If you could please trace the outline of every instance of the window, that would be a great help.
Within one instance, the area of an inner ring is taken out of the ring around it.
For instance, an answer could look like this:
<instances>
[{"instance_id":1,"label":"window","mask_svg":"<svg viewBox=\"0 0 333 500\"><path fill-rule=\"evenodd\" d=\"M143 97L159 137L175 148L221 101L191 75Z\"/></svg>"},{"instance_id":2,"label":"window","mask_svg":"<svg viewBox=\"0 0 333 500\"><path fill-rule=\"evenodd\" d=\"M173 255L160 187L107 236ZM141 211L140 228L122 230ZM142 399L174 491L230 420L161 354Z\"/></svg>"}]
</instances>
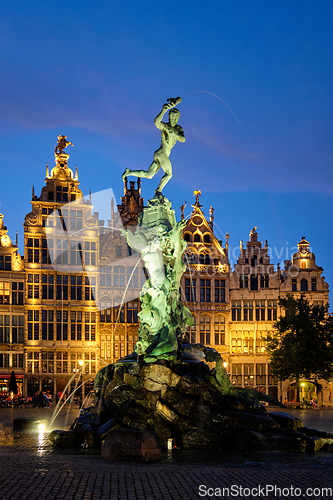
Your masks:
<instances>
[{"instance_id":1,"label":"window","mask_svg":"<svg viewBox=\"0 0 333 500\"><path fill-rule=\"evenodd\" d=\"M250 289L253 290L258 290L258 276L256 275L251 275L250 278Z\"/></svg>"},{"instance_id":2,"label":"window","mask_svg":"<svg viewBox=\"0 0 333 500\"><path fill-rule=\"evenodd\" d=\"M192 325L194 326L188 326L184 337L184 342L192 343L196 343L196 325Z\"/></svg>"},{"instance_id":3,"label":"window","mask_svg":"<svg viewBox=\"0 0 333 500\"><path fill-rule=\"evenodd\" d=\"M35 263L39 263L39 246L40 248L39 238L28 238L27 244L28 254L28 262Z\"/></svg>"},{"instance_id":4,"label":"window","mask_svg":"<svg viewBox=\"0 0 333 500\"><path fill-rule=\"evenodd\" d=\"M90 281L88 277L89 276L85 276L85 297L84 297L86 301L93 301L95 297L96 287L96 277L92 276L90 277Z\"/></svg>"},{"instance_id":5,"label":"window","mask_svg":"<svg viewBox=\"0 0 333 500\"><path fill-rule=\"evenodd\" d=\"M242 288L248 289L249 280L247 275L240 275L239 278L239 287Z\"/></svg>"},{"instance_id":6,"label":"window","mask_svg":"<svg viewBox=\"0 0 333 500\"><path fill-rule=\"evenodd\" d=\"M28 351L27 355L28 367L28 373L39 373L39 352L37 351Z\"/></svg>"},{"instance_id":7,"label":"window","mask_svg":"<svg viewBox=\"0 0 333 500\"><path fill-rule=\"evenodd\" d=\"M241 386L242 384L242 364L240 363L233 363L231 366L231 381L233 385Z\"/></svg>"},{"instance_id":8,"label":"window","mask_svg":"<svg viewBox=\"0 0 333 500\"><path fill-rule=\"evenodd\" d=\"M186 251L184 254L184 262L186 262L186 264L195 264L196 262L196 256L195 252L190 251Z\"/></svg>"},{"instance_id":9,"label":"window","mask_svg":"<svg viewBox=\"0 0 333 500\"><path fill-rule=\"evenodd\" d=\"M23 303L23 282L12 282L12 304L15 305L22 305Z\"/></svg>"},{"instance_id":10,"label":"window","mask_svg":"<svg viewBox=\"0 0 333 500\"><path fill-rule=\"evenodd\" d=\"M297 291L297 280L296 278L292 278L292 291Z\"/></svg>"},{"instance_id":11,"label":"window","mask_svg":"<svg viewBox=\"0 0 333 500\"><path fill-rule=\"evenodd\" d=\"M211 243L211 238L209 234L205 234L204 237L204 243Z\"/></svg>"},{"instance_id":12,"label":"window","mask_svg":"<svg viewBox=\"0 0 333 500\"><path fill-rule=\"evenodd\" d=\"M23 354L12 354L12 367L15 368L23 368Z\"/></svg>"},{"instance_id":13,"label":"window","mask_svg":"<svg viewBox=\"0 0 333 500\"><path fill-rule=\"evenodd\" d=\"M8 315L2 315L1 313L0 318L0 343L9 343L10 341L10 316Z\"/></svg>"},{"instance_id":14,"label":"window","mask_svg":"<svg viewBox=\"0 0 333 500\"><path fill-rule=\"evenodd\" d=\"M0 270L11 270L11 256L9 255L0 255Z\"/></svg>"},{"instance_id":15,"label":"window","mask_svg":"<svg viewBox=\"0 0 333 500\"><path fill-rule=\"evenodd\" d=\"M9 304L10 302L10 282L6 282L0 281L0 304Z\"/></svg>"},{"instance_id":16,"label":"window","mask_svg":"<svg viewBox=\"0 0 333 500\"><path fill-rule=\"evenodd\" d=\"M54 373L54 352L50 351L42 351L41 355L42 361L42 373ZM53 385L53 380L52 383Z\"/></svg>"},{"instance_id":17,"label":"window","mask_svg":"<svg viewBox=\"0 0 333 500\"><path fill-rule=\"evenodd\" d=\"M138 323L138 302L136 299L135 301L129 302L127 304L127 323Z\"/></svg>"},{"instance_id":18,"label":"window","mask_svg":"<svg viewBox=\"0 0 333 500\"><path fill-rule=\"evenodd\" d=\"M127 283L129 284L129 288L139 288L139 270L138 268L134 269L134 266L128 266L127 269Z\"/></svg>"},{"instance_id":19,"label":"window","mask_svg":"<svg viewBox=\"0 0 333 500\"><path fill-rule=\"evenodd\" d=\"M267 303L267 320L270 321L276 321L277 319L277 301L275 300L268 300Z\"/></svg>"},{"instance_id":20,"label":"window","mask_svg":"<svg viewBox=\"0 0 333 500\"><path fill-rule=\"evenodd\" d=\"M101 299L100 312L100 321L103 322L111 322L111 300L109 299L103 299L102 301Z\"/></svg>"},{"instance_id":21,"label":"window","mask_svg":"<svg viewBox=\"0 0 333 500\"><path fill-rule=\"evenodd\" d=\"M225 302L225 280L219 280L215 279L215 302Z\"/></svg>"},{"instance_id":22,"label":"window","mask_svg":"<svg viewBox=\"0 0 333 500\"><path fill-rule=\"evenodd\" d=\"M191 234L189 233L185 233L184 238L185 241L187 242L191 242Z\"/></svg>"},{"instance_id":23,"label":"window","mask_svg":"<svg viewBox=\"0 0 333 500\"><path fill-rule=\"evenodd\" d=\"M52 264L53 260L53 241L51 238L48 242L47 239L43 238L42 241L42 263L48 264Z\"/></svg>"},{"instance_id":24,"label":"window","mask_svg":"<svg viewBox=\"0 0 333 500\"><path fill-rule=\"evenodd\" d=\"M53 340L54 322L54 311L52 310L43 310L42 313L42 340Z\"/></svg>"},{"instance_id":25,"label":"window","mask_svg":"<svg viewBox=\"0 0 333 500\"><path fill-rule=\"evenodd\" d=\"M45 226L49 227L53 227L53 222L54 218L52 217L48 218L49 215L50 217L53 213L53 207L51 208L42 207L42 226L45 227ZM52 196L51 200L53 201L53 193L48 193L52 195Z\"/></svg>"},{"instance_id":26,"label":"window","mask_svg":"<svg viewBox=\"0 0 333 500\"><path fill-rule=\"evenodd\" d=\"M96 265L96 242L85 241L84 244L84 259L85 265L92 265L92 266Z\"/></svg>"},{"instance_id":27,"label":"window","mask_svg":"<svg viewBox=\"0 0 333 500\"><path fill-rule=\"evenodd\" d=\"M251 257L251 267L256 267L257 265L258 256L255 254L254 253Z\"/></svg>"},{"instance_id":28,"label":"window","mask_svg":"<svg viewBox=\"0 0 333 500\"><path fill-rule=\"evenodd\" d=\"M37 310L28 310L28 340L39 340L39 311Z\"/></svg>"},{"instance_id":29,"label":"window","mask_svg":"<svg viewBox=\"0 0 333 500\"><path fill-rule=\"evenodd\" d=\"M247 386L252 386L253 388L254 382L254 363L245 363L244 366L244 385Z\"/></svg>"},{"instance_id":30,"label":"window","mask_svg":"<svg viewBox=\"0 0 333 500\"><path fill-rule=\"evenodd\" d=\"M264 341L265 332L257 331L256 334L256 352L257 354L264 353L265 351L265 339Z\"/></svg>"},{"instance_id":31,"label":"window","mask_svg":"<svg viewBox=\"0 0 333 500\"><path fill-rule=\"evenodd\" d=\"M196 279L186 278L185 279L185 298L187 302L195 302L196 300Z\"/></svg>"},{"instance_id":32,"label":"window","mask_svg":"<svg viewBox=\"0 0 333 500\"><path fill-rule=\"evenodd\" d=\"M94 311L91 312L87 311L85 313L85 341L95 341L96 337L96 312Z\"/></svg>"},{"instance_id":33,"label":"window","mask_svg":"<svg viewBox=\"0 0 333 500\"><path fill-rule=\"evenodd\" d=\"M195 233L197 234L194 234L194 242L201 242L201 235L199 233Z\"/></svg>"},{"instance_id":34,"label":"window","mask_svg":"<svg viewBox=\"0 0 333 500\"><path fill-rule=\"evenodd\" d=\"M114 286L119 287L124 287L125 285L125 267L123 266L115 266L114 269Z\"/></svg>"},{"instance_id":35,"label":"window","mask_svg":"<svg viewBox=\"0 0 333 500\"><path fill-rule=\"evenodd\" d=\"M111 266L101 266L100 269L100 285L104 287L104 286L111 287Z\"/></svg>"},{"instance_id":36,"label":"window","mask_svg":"<svg viewBox=\"0 0 333 500\"><path fill-rule=\"evenodd\" d=\"M116 248L116 257L122 257L122 247L119 245L117 245Z\"/></svg>"},{"instance_id":37,"label":"window","mask_svg":"<svg viewBox=\"0 0 333 500\"><path fill-rule=\"evenodd\" d=\"M65 351L57 351L56 354L56 373L67 373L68 371L68 353Z\"/></svg>"},{"instance_id":38,"label":"window","mask_svg":"<svg viewBox=\"0 0 333 500\"><path fill-rule=\"evenodd\" d=\"M242 353L242 332L240 331L236 331L238 332L232 332L231 339L231 350L232 354L235 354Z\"/></svg>"},{"instance_id":39,"label":"window","mask_svg":"<svg viewBox=\"0 0 333 500\"><path fill-rule=\"evenodd\" d=\"M59 265L64 264L64 265L68 265L69 264L68 255L68 243L67 239L59 238L54 240L54 262ZM75 246L76 242L71 242L71 247L73 244L75 249ZM50 239L48 242L50 248ZM72 263L76 265L76 261Z\"/></svg>"},{"instance_id":40,"label":"window","mask_svg":"<svg viewBox=\"0 0 333 500\"><path fill-rule=\"evenodd\" d=\"M82 210L78 210L72 209L70 211L70 225L71 229L79 230L82 229L82 214L83 214ZM65 217L69 214L67 214L67 210L63 210L63 214Z\"/></svg>"},{"instance_id":41,"label":"window","mask_svg":"<svg viewBox=\"0 0 333 500\"><path fill-rule=\"evenodd\" d=\"M214 321L215 337L215 345L224 345L225 343L225 317L222 315L215 315Z\"/></svg>"},{"instance_id":42,"label":"window","mask_svg":"<svg viewBox=\"0 0 333 500\"><path fill-rule=\"evenodd\" d=\"M201 344L210 345L211 343L211 317L208 315L204 314L200 315L200 342Z\"/></svg>"},{"instance_id":43,"label":"window","mask_svg":"<svg viewBox=\"0 0 333 500\"><path fill-rule=\"evenodd\" d=\"M23 343L24 341L24 316L13 315L12 318L12 340L11 338L12 343Z\"/></svg>"},{"instance_id":44,"label":"window","mask_svg":"<svg viewBox=\"0 0 333 500\"><path fill-rule=\"evenodd\" d=\"M306 279L302 279L300 284L301 286L301 291L308 291L308 283Z\"/></svg>"},{"instance_id":45,"label":"window","mask_svg":"<svg viewBox=\"0 0 333 500\"><path fill-rule=\"evenodd\" d=\"M71 275L71 300L75 301L76 300L81 301L82 299L82 276L80 275Z\"/></svg>"},{"instance_id":46,"label":"window","mask_svg":"<svg viewBox=\"0 0 333 500\"><path fill-rule=\"evenodd\" d=\"M5 353L6 354L0 354L0 367L9 367L9 354Z\"/></svg>"},{"instance_id":47,"label":"window","mask_svg":"<svg viewBox=\"0 0 333 500\"><path fill-rule=\"evenodd\" d=\"M258 363L260 364L256 364L256 385L266 385L266 364L264 363Z\"/></svg>"},{"instance_id":48,"label":"window","mask_svg":"<svg viewBox=\"0 0 333 500\"><path fill-rule=\"evenodd\" d=\"M260 287L263 288L269 288L269 275L261 275L260 278Z\"/></svg>"},{"instance_id":49,"label":"window","mask_svg":"<svg viewBox=\"0 0 333 500\"><path fill-rule=\"evenodd\" d=\"M271 366L270 362L268 365L268 384L271 385L277 385L278 383L278 377L272 373Z\"/></svg>"},{"instance_id":50,"label":"window","mask_svg":"<svg viewBox=\"0 0 333 500\"><path fill-rule=\"evenodd\" d=\"M244 354L253 354L254 350L254 343L253 332L244 332L243 349Z\"/></svg>"},{"instance_id":51,"label":"window","mask_svg":"<svg viewBox=\"0 0 333 500\"><path fill-rule=\"evenodd\" d=\"M57 297L56 295L57 300L68 300L68 275L60 275L58 274L56 278L57 282Z\"/></svg>"},{"instance_id":52,"label":"window","mask_svg":"<svg viewBox=\"0 0 333 500\"><path fill-rule=\"evenodd\" d=\"M244 300L243 303L243 321L253 321L253 301L251 300Z\"/></svg>"},{"instance_id":53,"label":"window","mask_svg":"<svg viewBox=\"0 0 333 500\"><path fill-rule=\"evenodd\" d=\"M39 299L39 275L37 274L29 274L28 277L28 298L32 298Z\"/></svg>"},{"instance_id":54,"label":"window","mask_svg":"<svg viewBox=\"0 0 333 500\"><path fill-rule=\"evenodd\" d=\"M200 302L211 302L211 280L209 279L200 279Z\"/></svg>"},{"instance_id":55,"label":"window","mask_svg":"<svg viewBox=\"0 0 333 500\"><path fill-rule=\"evenodd\" d=\"M68 339L68 311L57 310L56 313L56 328L57 330L56 335L56 339L57 341L66 340Z\"/></svg>"},{"instance_id":56,"label":"window","mask_svg":"<svg viewBox=\"0 0 333 500\"><path fill-rule=\"evenodd\" d=\"M316 278L311 278L311 291L317 291L317 282Z\"/></svg>"}]
</instances>

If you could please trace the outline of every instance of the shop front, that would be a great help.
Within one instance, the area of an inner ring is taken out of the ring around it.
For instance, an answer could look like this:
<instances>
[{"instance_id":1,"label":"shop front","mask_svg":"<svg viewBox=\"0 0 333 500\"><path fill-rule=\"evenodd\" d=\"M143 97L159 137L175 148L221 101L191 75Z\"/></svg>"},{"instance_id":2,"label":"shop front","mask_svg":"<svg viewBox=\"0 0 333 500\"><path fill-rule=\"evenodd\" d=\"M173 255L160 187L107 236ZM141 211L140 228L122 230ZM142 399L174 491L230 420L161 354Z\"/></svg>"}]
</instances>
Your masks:
<instances>
[{"instance_id":1,"label":"shop front","mask_svg":"<svg viewBox=\"0 0 333 500\"><path fill-rule=\"evenodd\" d=\"M11 376L10 372L6 374L0 374L0 398L3 399L9 397L9 385ZM24 375L22 374L15 374L16 381L18 390L18 396L22 396L23 394L23 387Z\"/></svg>"}]
</instances>

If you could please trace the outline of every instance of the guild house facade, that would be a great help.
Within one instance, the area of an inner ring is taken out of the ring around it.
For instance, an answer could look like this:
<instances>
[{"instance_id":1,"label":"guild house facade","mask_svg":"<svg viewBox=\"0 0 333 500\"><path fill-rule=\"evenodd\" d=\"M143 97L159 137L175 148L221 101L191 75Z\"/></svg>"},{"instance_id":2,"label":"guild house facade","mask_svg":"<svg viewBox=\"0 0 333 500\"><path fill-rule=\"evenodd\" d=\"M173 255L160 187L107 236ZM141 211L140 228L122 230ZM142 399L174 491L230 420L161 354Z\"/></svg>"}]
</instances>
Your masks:
<instances>
[{"instance_id":1,"label":"guild house facade","mask_svg":"<svg viewBox=\"0 0 333 500\"><path fill-rule=\"evenodd\" d=\"M30 211L24 219L24 259L18 252L17 244L12 245L0 214L0 391L7 393L11 370L15 371L20 392L25 395L38 390L48 390L53 394L67 386L66 394L80 382L83 396L91 390L96 373L100 368L132 352L138 337L140 302L140 290L147 276L137 253L130 249L120 231L122 227L135 230L138 217L144 208L140 181L124 181L124 194L119 205L110 198L110 220L100 220L98 212L93 212L92 196L84 197L79 187L78 172L69 167L69 155L63 151L69 143L59 136L55 154L55 167L46 169L45 185L38 197L33 189ZM183 233L187 246L184 257L187 266L181 284L181 296L195 317L195 325L188 329L186 336L190 343L203 343L218 350L223 356L224 364L234 386L254 388L283 400L287 397L291 401L296 395L291 381L280 382L272 372L265 348L265 338L279 316L278 297L290 293L299 296L302 292L311 303L323 305L328 303L328 285L324 280L322 267L317 266L308 241L303 237L298 244L298 250L282 269L271 262L268 245L259 240L257 228L251 229L247 243L241 241L236 265L231 269L229 258L229 234L221 242L214 233L214 212L212 206L206 219L200 203L201 192L197 190ZM323 381L317 386L305 380L301 393L306 399L316 396L321 404L332 405L332 383ZM181 219L185 218L185 205L181 209Z\"/></svg>"}]
</instances>

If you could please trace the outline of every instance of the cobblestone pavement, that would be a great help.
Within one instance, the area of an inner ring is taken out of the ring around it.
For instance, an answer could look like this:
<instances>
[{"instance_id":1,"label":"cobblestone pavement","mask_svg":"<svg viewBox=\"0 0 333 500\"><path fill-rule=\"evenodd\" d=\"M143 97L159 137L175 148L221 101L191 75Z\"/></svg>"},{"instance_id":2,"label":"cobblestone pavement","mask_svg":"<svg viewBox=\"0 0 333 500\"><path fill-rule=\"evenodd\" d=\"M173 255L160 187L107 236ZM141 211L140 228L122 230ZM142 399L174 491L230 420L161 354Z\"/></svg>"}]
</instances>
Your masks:
<instances>
[{"instance_id":1,"label":"cobblestone pavement","mask_svg":"<svg viewBox=\"0 0 333 500\"><path fill-rule=\"evenodd\" d=\"M93 451L88 454L78 451L73 453L53 449L46 434L38 433L14 433L9 429L3 432L0 439L0 500L37 500L41 499L88 500L191 500L203 498L273 499L278 498L333 498L333 453L302 454L296 453L258 453L197 452L183 451L173 452L172 458L165 453L161 462L150 464L119 462L107 462L101 459L99 453Z\"/></svg>"}]
</instances>

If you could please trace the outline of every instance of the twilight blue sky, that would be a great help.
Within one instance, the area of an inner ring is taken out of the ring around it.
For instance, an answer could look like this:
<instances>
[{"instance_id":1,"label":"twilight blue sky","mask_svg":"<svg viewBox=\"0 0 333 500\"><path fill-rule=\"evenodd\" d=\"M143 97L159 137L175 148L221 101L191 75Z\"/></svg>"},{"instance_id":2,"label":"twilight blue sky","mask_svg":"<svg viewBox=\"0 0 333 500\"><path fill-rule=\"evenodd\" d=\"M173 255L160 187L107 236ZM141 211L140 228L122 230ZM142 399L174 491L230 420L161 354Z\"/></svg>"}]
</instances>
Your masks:
<instances>
[{"instance_id":1,"label":"twilight blue sky","mask_svg":"<svg viewBox=\"0 0 333 500\"><path fill-rule=\"evenodd\" d=\"M179 218L179 206L187 199L186 215L190 212L194 189L202 189L201 200L206 217L213 204L217 236L221 239L229 232L231 249L238 247L240 239L247 240L250 230L257 225L260 240L269 239L274 264L288 258L303 235L308 239L329 284L333 283L331 251L332 242L333 78L333 5L331 1L208 1L67 1L0 1L0 209L12 239L19 230L21 254L24 216L30 209L31 189L33 183L38 196L44 183L46 162L54 166L54 148L58 134L65 134L76 146L69 149L71 168L77 165L83 193L112 188L119 202L123 190L121 175L125 168L148 168L161 139L153 121L167 97L182 96L180 123L186 135L186 144L177 144L171 154L174 177L163 192L170 198ZM160 177L157 173L158 179L142 181L143 195L146 200L152 196Z\"/></svg>"}]
</instances>

